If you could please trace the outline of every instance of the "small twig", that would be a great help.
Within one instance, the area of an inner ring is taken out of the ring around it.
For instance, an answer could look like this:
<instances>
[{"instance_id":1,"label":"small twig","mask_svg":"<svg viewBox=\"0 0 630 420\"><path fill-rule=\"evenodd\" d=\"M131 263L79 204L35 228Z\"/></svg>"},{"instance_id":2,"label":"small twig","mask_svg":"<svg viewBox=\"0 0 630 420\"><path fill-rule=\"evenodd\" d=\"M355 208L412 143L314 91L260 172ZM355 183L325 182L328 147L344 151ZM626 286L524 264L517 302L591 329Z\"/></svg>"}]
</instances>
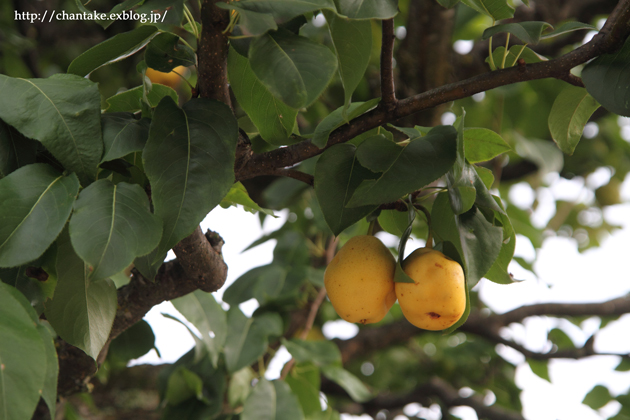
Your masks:
<instances>
[{"instance_id":1,"label":"small twig","mask_svg":"<svg viewBox=\"0 0 630 420\"><path fill-rule=\"evenodd\" d=\"M302 340L305 340L313 326L318 311L326 296L326 291L325 287L321 287L317 296L311 305L309 313L304 328L298 337ZM337 237L331 237L326 252L326 265L330 264L333 258L339 241ZM293 358L283 367L281 375L281 379L285 379L288 374L295 364L295 359Z\"/></svg>"},{"instance_id":2,"label":"small twig","mask_svg":"<svg viewBox=\"0 0 630 420\"><path fill-rule=\"evenodd\" d=\"M293 169L287 169L279 168L271 172L270 175L274 175L288 177L292 178L305 183L311 186L315 185L314 184L314 178L312 175Z\"/></svg>"},{"instance_id":3,"label":"small twig","mask_svg":"<svg viewBox=\"0 0 630 420\"><path fill-rule=\"evenodd\" d=\"M395 38L394 31L394 18L388 19L382 21L382 44L380 60L381 86L381 101L379 105L384 107L387 109L393 109L397 101L395 93L395 88L393 68L393 55Z\"/></svg>"}]
</instances>

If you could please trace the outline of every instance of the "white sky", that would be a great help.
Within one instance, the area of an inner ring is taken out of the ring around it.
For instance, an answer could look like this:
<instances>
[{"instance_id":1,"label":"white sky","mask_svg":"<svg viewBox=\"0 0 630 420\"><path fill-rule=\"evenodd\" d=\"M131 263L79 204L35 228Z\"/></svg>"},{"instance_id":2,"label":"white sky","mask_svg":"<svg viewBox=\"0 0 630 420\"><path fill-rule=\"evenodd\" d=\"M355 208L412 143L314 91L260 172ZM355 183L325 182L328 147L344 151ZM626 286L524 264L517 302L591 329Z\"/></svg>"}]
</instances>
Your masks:
<instances>
[{"instance_id":1,"label":"white sky","mask_svg":"<svg viewBox=\"0 0 630 420\"><path fill-rule=\"evenodd\" d=\"M528 304L544 302L601 302L630 292L630 276L627 269L627 258L630 241L630 204L609 207L603 214L607 221L624 225L623 229L614 233L604 240L601 247L579 254L574 239L553 236L546 239L535 264L538 279L513 262L509 269L524 282L505 286L482 280L476 287L482 299L493 311L500 313ZM548 365L552 384L538 377L531 370L520 353L502 346L497 349L502 357L517 366L516 383L523 391L521 398L524 406L524 415L529 420L598 420L608 418L619 410L618 403L611 403L597 412L580 403L587 392L596 384L606 384L614 395L627 392L630 387L630 372L614 372L620 358L614 356L594 357L577 361L556 359ZM267 218L262 231L257 216L236 208L224 209L218 208L211 213L201 225L205 229L217 230L225 240L223 255L229 267L227 285L251 268L271 262L274 240L244 253L240 252L255 239L280 227L286 219L286 212L277 219ZM161 311L183 318L168 302L151 309L145 318L153 327L162 359L153 351L133 363L166 363L175 361L195 344L183 326L161 316ZM533 218L541 227L554 215L553 200L560 198L567 200L587 201L592 199L592 194L584 186L594 187L605 184L611 173L599 173L593 178L568 181L557 177L548 178L550 185L537 191L540 204ZM529 319L523 324L511 324L504 333L534 351L546 350L546 332L559 324L554 320L538 317ZM603 352L630 353L630 340L627 333L630 329L630 314L598 333L595 344L597 350ZM560 325L579 347L599 326L598 319L589 319L579 328L563 320ZM358 327L343 320L325 326L324 335L349 338L358 332ZM521 200L520 206L528 207L535 194L528 185L517 185L509 196L516 201ZM423 407L414 403L404 410L409 417L420 414L429 420L439 419L437 407ZM518 236L516 255L532 261L536 253L528 239ZM278 377L283 364L290 358L284 349L273 360L267 372L269 378ZM451 411L465 420L477 419L474 410L462 407ZM630 202L630 177L622 185L622 197ZM240 305L247 314L256 308L255 301ZM396 238L386 234L378 235L388 245ZM343 420L370 418L342 415ZM225 287L214 295L220 299ZM405 420L404 415L395 420Z\"/></svg>"}]
</instances>

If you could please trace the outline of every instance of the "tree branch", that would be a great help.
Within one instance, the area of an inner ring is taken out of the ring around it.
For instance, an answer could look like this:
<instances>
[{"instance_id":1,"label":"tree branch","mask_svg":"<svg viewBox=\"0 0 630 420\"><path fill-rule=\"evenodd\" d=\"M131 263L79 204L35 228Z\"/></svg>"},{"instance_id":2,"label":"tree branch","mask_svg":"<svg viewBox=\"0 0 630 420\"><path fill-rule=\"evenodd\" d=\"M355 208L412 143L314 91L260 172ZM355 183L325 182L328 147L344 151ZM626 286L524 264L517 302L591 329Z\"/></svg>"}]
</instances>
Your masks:
<instances>
[{"instance_id":1,"label":"tree branch","mask_svg":"<svg viewBox=\"0 0 630 420\"><path fill-rule=\"evenodd\" d=\"M374 414L383 409L397 409L414 402L419 402L430 403L430 397L437 397L448 407L467 406L473 408L480 419L495 420L525 420L521 414L496 405L489 406L484 403L484 398L478 395L473 395L469 397L461 397L456 389L444 380L438 377L432 377L429 381L416 387L412 392L402 396L389 395L381 396L362 404L366 413Z\"/></svg>"},{"instance_id":2,"label":"tree branch","mask_svg":"<svg viewBox=\"0 0 630 420\"><path fill-rule=\"evenodd\" d=\"M560 358L579 359L595 355L613 355L626 357L629 355L596 352L591 343L586 343L584 347L572 349L564 349L554 352L542 353L529 350L519 344L501 337L500 332L501 328L506 327L511 323L521 321L527 317L534 316L585 316L589 315L608 316L619 316L630 312L630 297L622 297L601 303L581 304L548 303L524 306L504 314L496 314L485 316L479 311L471 313L466 323L460 327L459 331L475 334L488 340L514 348L528 358L540 360L548 360L554 358ZM426 332L415 327L404 319L379 327L361 329L355 337L347 340L335 340L341 352L343 361L345 362L372 352L383 349L395 344L406 343L409 339Z\"/></svg>"},{"instance_id":3,"label":"tree branch","mask_svg":"<svg viewBox=\"0 0 630 420\"><path fill-rule=\"evenodd\" d=\"M294 169L287 169L277 168L270 173L270 175L274 175L292 178L305 183L311 186L315 185L314 184L314 179L313 175L308 174Z\"/></svg>"},{"instance_id":4,"label":"tree branch","mask_svg":"<svg viewBox=\"0 0 630 420\"><path fill-rule=\"evenodd\" d=\"M393 66L393 61L394 43L396 38L394 32L394 18L388 19L382 21L382 43L380 59L381 102L378 104L388 110L394 109L397 101L395 93Z\"/></svg>"},{"instance_id":5,"label":"tree branch","mask_svg":"<svg viewBox=\"0 0 630 420\"><path fill-rule=\"evenodd\" d=\"M461 81L439 87L398 101L391 111L380 107L360 116L332 132L325 148L320 149L308 140L297 144L263 153L254 155L236 174L237 181L267 174L276 168L290 167L304 160L322 153L326 149L336 144L345 142L368 130L418 112L446 103L499 87L520 82L549 78L568 79L571 69L600 55L613 52L620 47L630 33L630 0L621 0L610 15L602 30L592 40L580 47L558 58L542 62L518 66L486 73Z\"/></svg>"},{"instance_id":6,"label":"tree branch","mask_svg":"<svg viewBox=\"0 0 630 420\"><path fill-rule=\"evenodd\" d=\"M128 285L118 289L118 308L108 341L101 353L100 359L105 357L109 343L121 333L142 319L151 308L160 303L180 297L199 289L209 292L215 291L222 286L227 276L227 266L221 256L222 238L214 232L208 231L203 237L209 247L213 260L213 268L201 277L190 277L179 260L172 260L163 264L158 272L154 281L150 281L134 270L132 279ZM87 383L95 372L97 366L92 359L80 350L60 340L57 344L60 370L58 389L59 395L66 396L86 390Z\"/></svg>"}]
</instances>

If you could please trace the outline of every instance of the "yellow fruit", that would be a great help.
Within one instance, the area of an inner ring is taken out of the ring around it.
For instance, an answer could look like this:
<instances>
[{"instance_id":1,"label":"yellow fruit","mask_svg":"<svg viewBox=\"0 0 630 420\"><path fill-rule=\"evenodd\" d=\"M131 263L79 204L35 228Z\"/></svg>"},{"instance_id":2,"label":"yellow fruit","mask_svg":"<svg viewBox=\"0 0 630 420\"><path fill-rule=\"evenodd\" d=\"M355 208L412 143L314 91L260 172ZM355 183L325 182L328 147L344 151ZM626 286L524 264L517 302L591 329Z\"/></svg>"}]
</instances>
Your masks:
<instances>
[{"instance_id":1,"label":"yellow fruit","mask_svg":"<svg viewBox=\"0 0 630 420\"><path fill-rule=\"evenodd\" d=\"M395 283L395 290L402 312L409 322L418 327L423 329L436 331L445 329L456 323L462 317L466 304L465 281L462 267L455 261L436 250L425 248L419 248L412 253L403 261L403 269L408 276L413 279L415 283Z\"/></svg>"},{"instance_id":2,"label":"yellow fruit","mask_svg":"<svg viewBox=\"0 0 630 420\"><path fill-rule=\"evenodd\" d=\"M183 82L182 78L178 74L174 73L176 72L181 75L185 75L187 68L183 66L179 66L174 69L175 72L172 72L167 73L158 71L151 68L147 68L146 72L146 76L150 79L152 83L156 83L168 86L175 89Z\"/></svg>"},{"instance_id":3,"label":"yellow fruit","mask_svg":"<svg viewBox=\"0 0 630 420\"><path fill-rule=\"evenodd\" d=\"M387 313L396 300L393 281L396 263L394 257L378 238L368 235L362 235L351 238L340 250L328 266L324 275L325 285L330 301L340 317L349 322L358 322L364 324L379 322Z\"/></svg>"}]
</instances>

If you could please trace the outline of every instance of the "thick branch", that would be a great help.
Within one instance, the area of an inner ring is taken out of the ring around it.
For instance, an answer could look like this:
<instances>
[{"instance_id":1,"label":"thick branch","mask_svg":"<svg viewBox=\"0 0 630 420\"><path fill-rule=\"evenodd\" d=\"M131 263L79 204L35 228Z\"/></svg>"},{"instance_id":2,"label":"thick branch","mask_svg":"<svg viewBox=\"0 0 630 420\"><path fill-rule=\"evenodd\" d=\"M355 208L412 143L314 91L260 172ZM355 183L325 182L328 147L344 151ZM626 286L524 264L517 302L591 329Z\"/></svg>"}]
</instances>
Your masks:
<instances>
[{"instance_id":1,"label":"thick branch","mask_svg":"<svg viewBox=\"0 0 630 420\"><path fill-rule=\"evenodd\" d=\"M109 342L135 323L141 320L150 309L159 303L180 297L199 289L209 292L216 291L224 282L227 276L227 267L221 256L221 248L224 242L216 233L208 231L203 237L207 244L213 257L213 268L200 278L190 277L178 260L171 260L162 265L154 281L148 280L134 270L134 274L130 283L118 290L118 308L109 339L102 353L106 354ZM92 359L80 350L60 340L57 347L60 369L58 388L59 395L66 396L85 390L87 383L96 370L96 364Z\"/></svg>"},{"instance_id":2,"label":"thick branch","mask_svg":"<svg viewBox=\"0 0 630 420\"><path fill-rule=\"evenodd\" d=\"M204 0L201 8L202 30L198 53L198 79L200 96L219 100L231 106L227 76L227 55L229 50L228 35L223 33L229 22L229 11L215 6L218 0Z\"/></svg>"},{"instance_id":3,"label":"thick branch","mask_svg":"<svg viewBox=\"0 0 630 420\"><path fill-rule=\"evenodd\" d=\"M477 395L473 395L469 397L461 397L456 389L439 377L433 377L427 382L420 385L409 394L401 396L390 395L380 396L363 404L365 411L369 413L374 414L383 409L387 409L391 410L403 407L409 403L418 402L430 403L430 397L437 397L448 407L467 406L472 408L477 412L477 416L481 419L496 420L525 420L521 414L496 405L488 406L484 403L483 397Z\"/></svg>"},{"instance_id":4,"label":"thick branch","mask_svg":"<svg viewBox=\"0 0 630 420\"><path fill-rule=\"evenodd\" d=\"M630 312L630 297L622 297L601 303L589 304L575 304L553 303L524 306L508 313L485 316L478 311L471 314L465 324L460 327L459 331L475 334L496 343L500 343L513 348L522 353L525 357L541 360L556 358L580 359L594 355L610 355L596 352L592 346L592 342L587 342L583 348L565 349L548 353L541 353L529 350L519 344L501 337L500 330L513 322L518 322L529 316L586 316L590 315L603 316L618 316ZM404 343L410 339L424 332L403 319L384 326L360 330L356 337L346 340L335 340L341 352L344 362L378 350L384 349L392 345ZM619 354L618 356L628 356Z\"/></svg>"},{"instance_id":5,"label":"thick branch","mask_svg":"<svg viewBox=\"0 0 630 420\"><path fill-rule=\"evenodd\" d=\"M216 0L205 0L202 6L201 12L203 24L198 54L199 80L200 97L219 100L231 106L227 75L227 57L229 48L227 35L223 33L229 22L229 11L215 7ZM217 278L214 274L217 264L223 263L221 258L216 257L199 226L191 235L184 239L172 249L191 281L204 285L203 291L214 291L222 286L225 278L219 283L213 283ZM237 162L241 154L237 153ZM239 146L241 141L239 136Z\"/></svg>"},{"instance_id":6,"label":"thick branch","mask_svg":"<svg viewBox=\"0 0 630 420\"><path fill-rule=\"evenodd\" d=\"M399 101L393 109L389 110L379 107L355 119L332 132L327 145L324 149L320 149L308 140L294 145L253 156L237 173L237 179L241 180L267 174L277 168L288 167L321 153L326 149L336 144L345 142L364 132L388 122L446 103L499 87L520 82L549 78L568 79L571 69L600 55L613 52L619 48L630 33L630 0L621 0L611 14L601 31L589 42L573 51L553 60L519 66L486 73L461 81L436 88Z\"/></svg>"}]
</instances>

